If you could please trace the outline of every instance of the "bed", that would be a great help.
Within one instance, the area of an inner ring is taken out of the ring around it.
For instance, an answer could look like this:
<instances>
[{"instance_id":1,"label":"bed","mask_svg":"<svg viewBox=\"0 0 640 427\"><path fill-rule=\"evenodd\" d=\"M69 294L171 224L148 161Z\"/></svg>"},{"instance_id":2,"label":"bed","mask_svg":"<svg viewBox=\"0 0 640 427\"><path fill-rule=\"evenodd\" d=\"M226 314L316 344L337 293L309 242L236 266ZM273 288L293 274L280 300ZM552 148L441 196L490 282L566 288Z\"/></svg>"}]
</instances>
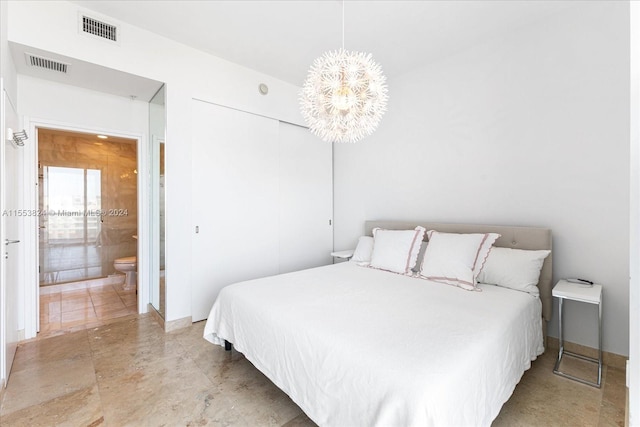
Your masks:
<instances>
[{"instance_id":1,"label":"bed","mask_svg":"<svg viewBox=\"0 0 640 427\"><path fill-rule=\"evenodd\" d=\"M551 313L551 259L551 255L544 260L537 285L540 296L492 285L478 285L480 292L469 292L456 287L362 266L347 262L234 284L223 289L212 307L204 332L204 338L217 345L230 343L282 390L288 394L315 423L325 426L420 425L490 425L533 360L544 351L544 332ZM528 250L551 249L551 233L549 229L412 222L369 221L364 225L366 234L379 227L389 230L404 230L417 226L449 233L500 233L493 246Z\"/></svg>"}]
</instances>

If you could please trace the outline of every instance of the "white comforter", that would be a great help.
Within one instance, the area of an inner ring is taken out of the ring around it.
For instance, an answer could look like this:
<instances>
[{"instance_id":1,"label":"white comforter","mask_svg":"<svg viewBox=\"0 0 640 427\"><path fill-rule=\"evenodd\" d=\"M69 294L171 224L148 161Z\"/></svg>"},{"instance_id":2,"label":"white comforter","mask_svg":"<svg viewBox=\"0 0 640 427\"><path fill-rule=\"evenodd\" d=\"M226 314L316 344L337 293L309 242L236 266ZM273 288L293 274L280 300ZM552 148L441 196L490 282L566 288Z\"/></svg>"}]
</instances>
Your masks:
<instances>
[{"instance_id":1,"label":"white comforter","mask_svg":"<svg viewBox=\"0 0 640 427\"><path fill-rule=\"evenodd\" d=\"M472 292L446 285L358 266L352 262L333 265L234 284L223 289L212 307L203 336L213 343L223 345L226 339L261 371L292 398L313 421L323 426L471 426L490 425L510 396L523 373L543 350L540 300L525 293L483 284L481 292Z\"/></svg>"}]
</instances>

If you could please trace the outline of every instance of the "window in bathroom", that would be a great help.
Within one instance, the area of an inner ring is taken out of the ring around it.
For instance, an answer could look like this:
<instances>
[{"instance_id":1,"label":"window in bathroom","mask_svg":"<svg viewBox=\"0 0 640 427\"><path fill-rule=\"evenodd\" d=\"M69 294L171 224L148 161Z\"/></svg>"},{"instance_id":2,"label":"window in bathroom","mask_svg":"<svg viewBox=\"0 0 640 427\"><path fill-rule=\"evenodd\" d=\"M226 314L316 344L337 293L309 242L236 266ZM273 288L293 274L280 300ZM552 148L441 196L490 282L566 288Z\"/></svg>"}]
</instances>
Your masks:
<instances>
[{"instance_id":1,"label":"window in bathroom","mask_svg":"<svg viewBox=\"0 0 640 427\"><path fill-rule=\"evenodd\" d=\"M54 284L102 276L102 254L101 236L103 216L101 216L102 196L101 183L102 173L100 169L79 168L42 165L41 179L40 254L40 285Z\"/></svg>"},{"instance_id":2,"label":"window in bathroom","mask_svg":"<svg viewBox=\"0 0 640 427\"><path fill-rule=\"evenodd\" d=\"M48 224L45 230L49 244L96 244L99 236L101 219L101 171L97 169L92 169L45 166L44 171L45 178L44 201Z\"/></svg>"}]
</instances>

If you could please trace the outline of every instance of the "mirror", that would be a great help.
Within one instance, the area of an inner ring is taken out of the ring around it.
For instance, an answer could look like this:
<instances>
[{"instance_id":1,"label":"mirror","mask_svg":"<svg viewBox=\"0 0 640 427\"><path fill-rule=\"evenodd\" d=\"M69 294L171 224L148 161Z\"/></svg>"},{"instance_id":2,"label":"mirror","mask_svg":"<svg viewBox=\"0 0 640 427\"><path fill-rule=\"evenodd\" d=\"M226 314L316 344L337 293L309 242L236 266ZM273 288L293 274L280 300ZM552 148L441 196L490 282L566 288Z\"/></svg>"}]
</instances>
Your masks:
<instances>
[{"instance_id":1,"label":"mirror","mask_svg":"<svg viewBox=\"0 0 640 427\"><path fill-rule=\"evenodd\" d=\"M150 297L152 306L164 319L165 313L165 184L164 152L165 136L165 86L163 85L149 102L150 144L150 161L151 203L151 219L150 223L151 229L151 263L151 284Z\"/></svg>"}]
</instances>

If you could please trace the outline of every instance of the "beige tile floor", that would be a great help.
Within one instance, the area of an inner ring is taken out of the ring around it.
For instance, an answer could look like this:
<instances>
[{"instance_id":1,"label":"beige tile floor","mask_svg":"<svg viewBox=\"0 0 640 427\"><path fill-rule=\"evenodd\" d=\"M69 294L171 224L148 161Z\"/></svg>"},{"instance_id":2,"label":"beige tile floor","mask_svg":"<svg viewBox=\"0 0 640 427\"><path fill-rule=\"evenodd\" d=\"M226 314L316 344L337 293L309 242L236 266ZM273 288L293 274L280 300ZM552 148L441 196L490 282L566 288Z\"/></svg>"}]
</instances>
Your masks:
<instances>
[{"instance_id":1,"label":"beige tile floor","mask_svg":"<svg viewBox=\"0 0 640 427\"><path fill-rule=\"evenodd\" d=\"M22 343L18 348L12 373L0 407L0 425L5 426L240 426L310 426L314 425L290 399L237 352L226 352L202 339L204 321L166 335L148 314L41 340ZM555 355L549 352L533 363L496 420L493 426L624 426L625 372L612 368L604 369L604 388L597 389L551 374ZM581 371L594 367L569 364L566 368Z\"/></svg>"},{"instance_id":2,"label":"beige tile floor","mask_svg":"<svg viewBox=\"0 0 640 427\"><path fill-rule=\"evenodd\" d=\"M131 290L124 290L119 280L111 284L109 279L98 279L86 281L69 283L60 285L41 287L40 294L40 331L37 339L41 339L94 327L108 323L120 317L133 315L137 313L137 298L135 289Z\"/></svg>"}]
</instances>

